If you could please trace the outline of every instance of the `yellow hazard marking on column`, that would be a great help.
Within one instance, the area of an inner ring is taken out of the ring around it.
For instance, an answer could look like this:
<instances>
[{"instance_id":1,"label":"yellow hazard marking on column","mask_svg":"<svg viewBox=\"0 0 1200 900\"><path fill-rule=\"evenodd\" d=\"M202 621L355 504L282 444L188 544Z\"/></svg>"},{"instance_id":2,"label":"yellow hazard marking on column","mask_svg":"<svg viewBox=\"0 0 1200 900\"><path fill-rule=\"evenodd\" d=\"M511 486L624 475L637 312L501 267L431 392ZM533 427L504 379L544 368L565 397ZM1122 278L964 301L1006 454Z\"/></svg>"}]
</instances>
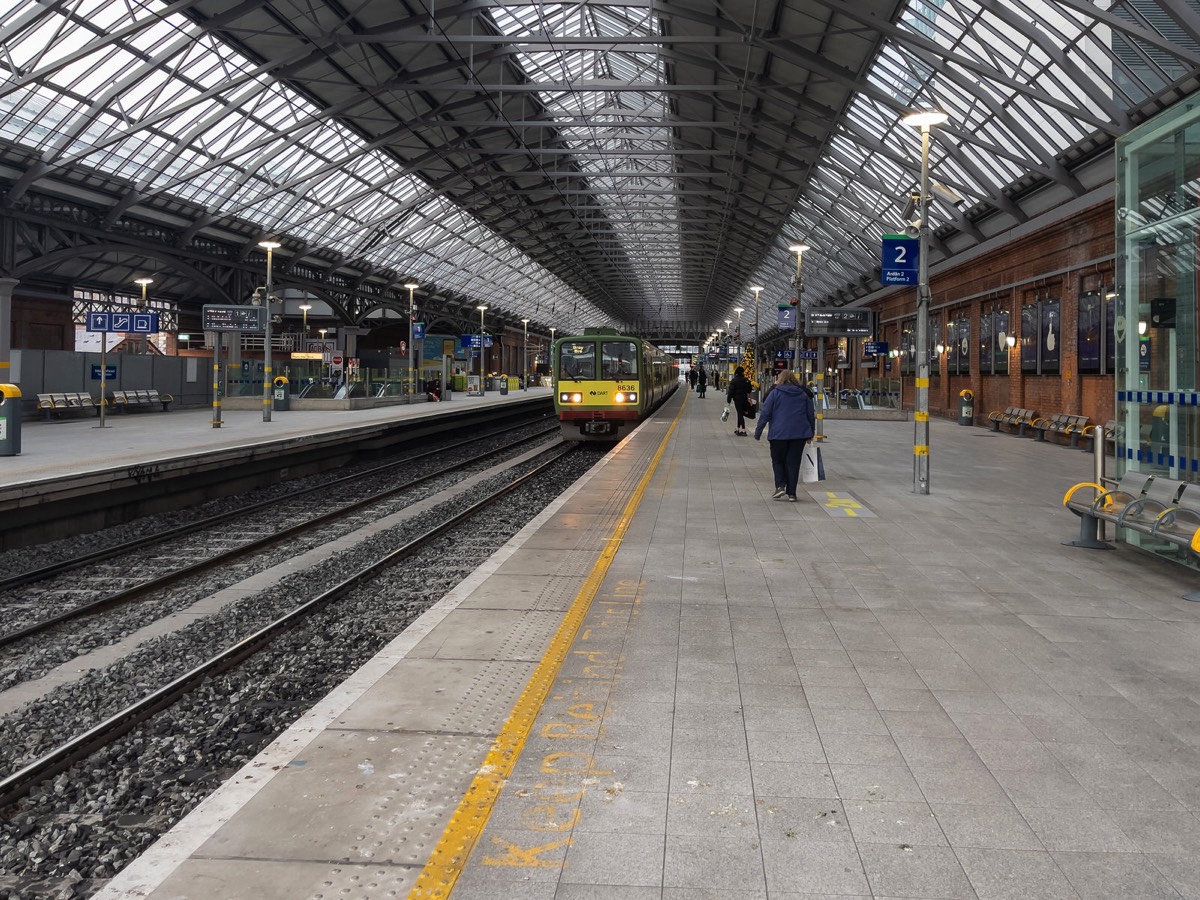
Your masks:
<instances>
[{"instance_id":1,"label":"yellow hazard marking on column","mask_svg":"<svg viewBox=\"0 0 1200 900\"><path fill-rule=\"evenodd\" d=\"M585 617L611 565L669 442L681 419L683 404L624 509L598 560L578 593L542 659L515 703L506 721L408 895L409 900L430 900L449 897L484 829L502 790L524 747L536 718L567 656ZM570 845L571 839L567 838L537 847L520 850L514 847L506 848L499 864L540 868L546 864L538 855Z\"/></svg>"},{"instance_id":2,"label":"yellow hazard marking on column","mask_svg":"<svg viewBox=\"0 0 1200 900\"><path fill-rule=\"evenodd\" d=\"M919 377L915 379L915 386L918 388L928 388L930 385L930 379L926 377L927 378L921 378Z\"/></svg>"},{"instance_id":3,"label":"yellow hazard marking on column","mask_svg":"<svg viewBox=\"0 0 1200 900\"><path fill-rule=\"evenodd\" d=\"M925 411L914 411L914 421L920 422L924 422L929 421L929 413Z\"/></svg>"},{"instance_id":4,"label":"yellow hazard marking on column","mask_svg":"<svg viewBox=\"0 0 1200 900\"><path fill-rule=\"evenodd\" d=\"M914 456L929 456L929 445L914 445Z\"/></svg>"},{"instance_id":5,"label":"yellow hazard marking on column","mask_svg":"<svg viewBox=\"0 0 1200 900\"><path fill-rule=\"evenodd\" d=\"M853 518L858 517L877 517L868 508L857 499L850 495L831 491L826 491L820 502L825 511L832 516Z\"/></svg>"}]
</instances>

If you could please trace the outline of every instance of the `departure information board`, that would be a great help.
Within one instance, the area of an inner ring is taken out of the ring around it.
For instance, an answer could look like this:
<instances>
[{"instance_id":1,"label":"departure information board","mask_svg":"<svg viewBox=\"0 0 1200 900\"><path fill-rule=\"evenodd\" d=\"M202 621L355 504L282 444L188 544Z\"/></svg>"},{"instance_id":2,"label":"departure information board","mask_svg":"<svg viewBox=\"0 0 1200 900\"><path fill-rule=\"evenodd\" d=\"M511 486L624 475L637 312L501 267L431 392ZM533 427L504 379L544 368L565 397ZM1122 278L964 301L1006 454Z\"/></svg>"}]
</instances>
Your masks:
<instances>
[{"instance_id":1,"label":"departure information board","mask_svg":"<svg viewBox=\"0 0 1200 900\"><path fill-rule=\"evenodd\" d=\"M867 309L823 308L810 308L805 311L805 332L807 337L837 336L854 337L867 337L874 333L874 319L873 310Z\"/></svg>"},{"instance_id":2,"label":"departure information board","mask_svg":"<svg viewBox=\"0 0 1200 900\"><path fill-rule=\"evenodd\" d=\"M265 332L266 320L266 306L250 306L242 305L230 306L206 304L202 308L202 323L204 331L221 332Z\"/></svg>"}]
</instances>

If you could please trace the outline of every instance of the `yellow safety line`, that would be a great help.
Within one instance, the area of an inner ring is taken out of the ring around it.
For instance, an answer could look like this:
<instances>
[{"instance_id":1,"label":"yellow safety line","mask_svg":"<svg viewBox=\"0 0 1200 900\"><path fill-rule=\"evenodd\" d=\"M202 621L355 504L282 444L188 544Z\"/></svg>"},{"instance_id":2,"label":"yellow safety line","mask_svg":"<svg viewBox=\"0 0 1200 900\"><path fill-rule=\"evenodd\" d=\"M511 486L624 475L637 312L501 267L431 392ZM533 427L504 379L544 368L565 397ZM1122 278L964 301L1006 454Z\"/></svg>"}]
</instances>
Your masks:
<instances>
[{"instance_id":1,"label":"yellow safety line","mask_svg":"<svg viewBox=\"0 0 1200 900\"><path fill-rule=\"evenodd\" d=\"M526 742L535 720L604 579L669 441L682 416L686 398L607 541L599 559L578 593L542 659L517 701L410 892L408 900L430 900L449 896L484 828Z\"/></svg>"}]
</instances>

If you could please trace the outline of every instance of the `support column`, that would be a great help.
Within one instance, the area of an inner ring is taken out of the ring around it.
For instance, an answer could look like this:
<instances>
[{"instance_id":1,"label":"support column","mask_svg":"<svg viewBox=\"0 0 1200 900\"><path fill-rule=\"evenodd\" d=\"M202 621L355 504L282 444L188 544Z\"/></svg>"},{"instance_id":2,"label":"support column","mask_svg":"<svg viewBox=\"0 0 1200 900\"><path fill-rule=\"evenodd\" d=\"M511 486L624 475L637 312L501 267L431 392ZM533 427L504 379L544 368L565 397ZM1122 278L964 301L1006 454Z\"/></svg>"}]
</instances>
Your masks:
<instances>
[{"instance_id":1,"label":"support column","mask_svg":"<svg viewBox=\"0 0 1200 900\"><path fill-rule=\"evenodd\" d=\"M11 383L12 303L13 291L20 282L14 278L0 277L0 383Z\"/></svg>"}]
</instances>

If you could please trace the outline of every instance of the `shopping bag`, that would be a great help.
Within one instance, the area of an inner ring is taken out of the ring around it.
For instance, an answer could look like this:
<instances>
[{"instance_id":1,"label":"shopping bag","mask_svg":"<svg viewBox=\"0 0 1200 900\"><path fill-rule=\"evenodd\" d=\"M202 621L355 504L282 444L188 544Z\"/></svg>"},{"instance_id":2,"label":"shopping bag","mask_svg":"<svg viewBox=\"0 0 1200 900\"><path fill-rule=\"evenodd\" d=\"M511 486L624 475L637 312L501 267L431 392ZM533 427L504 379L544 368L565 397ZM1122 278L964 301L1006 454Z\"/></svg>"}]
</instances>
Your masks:
<instances>
[{"instance_id":1,"label":"shopping bag","mask_svg":"<svg viewBox=\"0 0 1200 900\"><path fill-rule=\"evenodd\" d=\"M801 464L801 482L806 483L813 483L825 480L825 472L820 447L815 446L811 443L807 443L803 452Z\"/></svg>"},{"instance_id":2,"label":"shopping bag","mask_svg":"<svg viewBox=\"0 0 1200 900\"><path fill-rule=\"evenodd\" d=\"M720 415L721 422L726 422L730 416L730 409L728 404L726 404L723 409Z\"/></svg>"}]
</instances>

